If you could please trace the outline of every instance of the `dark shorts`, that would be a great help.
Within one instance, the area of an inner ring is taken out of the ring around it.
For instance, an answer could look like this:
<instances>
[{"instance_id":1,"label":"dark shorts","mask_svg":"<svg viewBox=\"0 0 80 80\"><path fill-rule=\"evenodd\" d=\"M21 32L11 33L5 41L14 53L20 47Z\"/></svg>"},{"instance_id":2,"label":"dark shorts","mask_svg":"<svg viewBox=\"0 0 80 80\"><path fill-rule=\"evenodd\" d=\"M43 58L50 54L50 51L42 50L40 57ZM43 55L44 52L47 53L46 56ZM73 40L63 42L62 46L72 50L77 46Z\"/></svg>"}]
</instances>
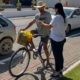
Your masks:
<instances>
[{"instance_id":1,"label":"dark shorts","mask_svg":"<svg viewBox=\"0 0 80 80\"><path fill-rule=\"evenodd\" d=\"M36 28L35 30L31 30L31 33L34 34L38 34L38 30Z\"/></svg>"},{"instance_id":2,"label":"dark shorts","mask_svg":"<svg viewBox=\"0 0 80 80\"><path fill-rule=\"evenodd\" d=\"M49 36L42 37L41 35L41 41L45 43L48 43ZM31 30L31 33L34 34L39 34L37 29L33 30Z\"/></svg>"},{"instance_id":3,"label":"dark shorts","mask_svg":"<svg viewBox=\"0 0 80 80\"><path fill-rule=\"evenodd\" d=\"M41 37L41 41L47 44L48 42L49 36L45 36L47 37Z\"/></svg>"}]
</instances>

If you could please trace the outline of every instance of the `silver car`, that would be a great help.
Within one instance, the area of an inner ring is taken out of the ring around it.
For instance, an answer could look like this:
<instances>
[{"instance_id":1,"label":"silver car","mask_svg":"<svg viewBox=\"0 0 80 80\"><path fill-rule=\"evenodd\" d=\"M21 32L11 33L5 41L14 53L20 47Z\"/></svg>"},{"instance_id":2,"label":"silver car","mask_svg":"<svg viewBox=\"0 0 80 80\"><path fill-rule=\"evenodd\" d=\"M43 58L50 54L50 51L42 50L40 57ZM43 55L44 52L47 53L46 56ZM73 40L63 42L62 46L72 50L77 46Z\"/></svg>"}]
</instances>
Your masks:
<instances>
[{"instance_id":1,"label":"silver car","mask_svg":"<svg viewBox=\"0 0 80 80\"><path fill-rule=\"evenodd\" d=\"M80 8L70 7L64 7L64 11L67 17L67 22L68 26L67 24L67 30L65 31L69 32L73 29L80 28Z\"/></svg>"},{"instance_id":2,"label":"silver car","mask_svg":"<svg viewBox=\"0 0 80 80\"><path fill-rule=\"evenodd\" d=\"M10 21L6 18L1 15L0 16L0 55L4 55L10 53L12 50L13 44L15 40L16 36L16 34L15 25Z\"/></svg>"},{"instance_id":3,"label":"silver car","mask_svg":"<svg viewBox=\"0 0 80 80\"><path fill-rule=\"evenodd\" d=\"M73 29L80 28L80 8L70 7L64 7L64 11L66 15L67 19L67 27L66 32L69 32ZM56 17L54 16L56 15L52 15L52 18ZM55 14L55 12L52 13Z\"/></svg>"}]
</instances>

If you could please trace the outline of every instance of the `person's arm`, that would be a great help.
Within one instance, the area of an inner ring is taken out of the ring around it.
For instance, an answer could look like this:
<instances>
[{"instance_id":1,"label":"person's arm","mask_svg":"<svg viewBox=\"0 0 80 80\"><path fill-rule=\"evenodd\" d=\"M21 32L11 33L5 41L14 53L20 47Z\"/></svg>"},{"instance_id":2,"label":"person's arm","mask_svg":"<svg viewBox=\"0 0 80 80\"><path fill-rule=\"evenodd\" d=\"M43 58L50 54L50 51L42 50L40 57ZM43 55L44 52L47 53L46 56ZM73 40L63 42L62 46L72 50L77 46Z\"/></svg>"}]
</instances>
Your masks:
<instances>
[{"instance_id":1,"label":"person's arm","mask_svg":"<svg viewBox=\"0 0 80 80\"><path fill-rule=\"evenodd\" d=\"M25 30L31 27L36 21L35 19L31 21L26 28L20 30Z\"/></svg>"},{"instance_id":2,"label":"person's arm","mask_svg":"<svg viewBox=\"0 0 80 80\"><path fill-rule=\"evenodd\" d=\"M50 24L45 23L41 21L38 21L39 24L43 27L48 28L46 29L51 29L53 26Z\"/></svg>"},{"instance_id":3,"label":"person's arm","mask_svg":"<svg viewBox=\"0 0 80 80\"><path fill-rule=\"evenodd\" d=\"M39 24L43 27L48 28L46 29L50 29L55 26L56 26L56 24L60 19L59 20L57 16L54 16L51 20L49 24L43 22L39 20L37 21L38 23Z\"/></svg>"}]
</instances>

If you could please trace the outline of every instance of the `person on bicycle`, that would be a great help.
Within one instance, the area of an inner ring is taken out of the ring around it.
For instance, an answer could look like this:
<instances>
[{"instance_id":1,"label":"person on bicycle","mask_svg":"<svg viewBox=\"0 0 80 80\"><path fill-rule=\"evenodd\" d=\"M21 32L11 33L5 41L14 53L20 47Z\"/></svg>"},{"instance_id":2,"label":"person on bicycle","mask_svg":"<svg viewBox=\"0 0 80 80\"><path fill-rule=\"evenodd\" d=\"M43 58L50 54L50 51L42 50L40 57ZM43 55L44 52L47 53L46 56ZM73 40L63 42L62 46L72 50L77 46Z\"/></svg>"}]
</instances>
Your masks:
<instances>
[{"instance_id":1,"label":"person on bicycle","mask_svg":"<svg viewBox=\"0 0 80 80\"><path fill-rule=\"evenodd\" d=\"M25 28L21 30L25 30L29 28L35 23L37 24L37 29L30 31L33 33L31 34L37 33L43 36L41 36L41 41L44 43L43 48L44 46L44 50L47 58L47 63L49 63L49 54L47 46L49 36L50 30L43 27L41 27L41 25L37 23L37 20L40 20L44 22L45 23L49 24L51 20L51 14L47 11L45 10L46 6L46 4L42 1L40 1L36 4L38 5L33 7L38 8L39 11L40 12L35 15L35 19L34 19L30 22L26 28ZM34 48L34 43L33 46ZM32 43L33 43L33 42L32 41Z\"/></svg>"},{"instance_id":2,"label":"person on bicycle","mask_svg":"<svg viewBox=\"0 0 80 80\"><path fill-rule=\"evenodd\" d=\"M66 16L64 12L63 7L61 3L56 3L54 7L55 11L56 14L55 14L50 23L51 24L46 24L41 21L36 21L44 27L51 30L50 35L51 45L54 57L55 63L55 73L53 70L53 74L50 76L53 77L49 80L60 80L60 79L63 75L62 76L63 72L64 62L63 52L64 44L66 41L66 36L65 32L67 27L66 25L67 23Z\"/></svg>"}]
</instances>

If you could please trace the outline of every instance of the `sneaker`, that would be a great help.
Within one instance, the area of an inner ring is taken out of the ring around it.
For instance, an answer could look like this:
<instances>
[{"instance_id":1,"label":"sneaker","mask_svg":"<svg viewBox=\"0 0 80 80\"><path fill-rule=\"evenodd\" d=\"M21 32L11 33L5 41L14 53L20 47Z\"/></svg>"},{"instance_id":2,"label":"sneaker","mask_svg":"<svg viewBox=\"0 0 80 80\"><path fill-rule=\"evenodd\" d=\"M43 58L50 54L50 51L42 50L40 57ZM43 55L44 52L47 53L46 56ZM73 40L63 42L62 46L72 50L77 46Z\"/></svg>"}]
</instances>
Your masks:
<instances>
[{"instance_id":1,"label":"sneaker","mask_svg":"<svg viewBox=\"0 0 80 80\"><path fill-rule=\"evenodd\" d=\"M34 48L33 47L33 52L37 53L38 51L38 47Z\"/></svg>"},{"instance_id":2,"label":"sneaker","mask_svg":"<svg viewBox=\"0 0 80 80\"><path fill-rule=\"evenodd\" d=\"M38 55L38 50L37 49L33 49L33 59L37 59Z\"/></svg>"},{"instance_id":3,"label":"sneaker","mask_svg":"<svg viewBox=\"0 0 80 80\"><path fill-rule=\"evenodd\" d=\"M55 72L51 75L52 79L53 80L60 80L63 76L62 71L58 72L54 71Z\"/></svg>"}]
</instances>

